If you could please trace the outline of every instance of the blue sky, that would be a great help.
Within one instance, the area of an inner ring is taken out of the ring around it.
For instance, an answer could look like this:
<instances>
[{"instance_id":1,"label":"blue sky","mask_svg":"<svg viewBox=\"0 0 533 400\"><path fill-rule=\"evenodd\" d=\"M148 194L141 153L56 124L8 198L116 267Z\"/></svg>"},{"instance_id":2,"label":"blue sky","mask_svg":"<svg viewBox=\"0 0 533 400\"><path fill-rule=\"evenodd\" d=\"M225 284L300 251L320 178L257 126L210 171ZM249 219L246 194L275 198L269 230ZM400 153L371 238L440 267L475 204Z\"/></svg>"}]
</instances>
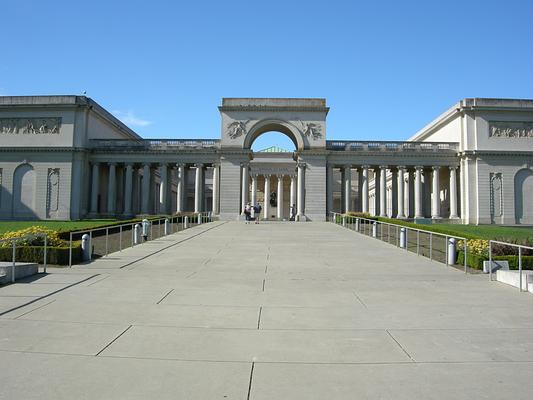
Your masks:
<instances>
[{"instance_id":1,"label":"blue sky","mask_svg":"<svg viewBox=\"0 0 533 400\"><path fill-rule=\"evenodd\" d=\"M337 1L179 1L41 1L7 0L0 4L3 34L0 39L0 95L62 94L87 94L126 122L143 137L219 138L220 134L219 105L222 97L325 97L331 109L328 117L327 136L332 139L404 140L463 97L502 97L533 98L533 1L448 1L444 2L386 1L375 2ZM264 147L274 143L265 139Z\"/></svg>"}]
</instances>

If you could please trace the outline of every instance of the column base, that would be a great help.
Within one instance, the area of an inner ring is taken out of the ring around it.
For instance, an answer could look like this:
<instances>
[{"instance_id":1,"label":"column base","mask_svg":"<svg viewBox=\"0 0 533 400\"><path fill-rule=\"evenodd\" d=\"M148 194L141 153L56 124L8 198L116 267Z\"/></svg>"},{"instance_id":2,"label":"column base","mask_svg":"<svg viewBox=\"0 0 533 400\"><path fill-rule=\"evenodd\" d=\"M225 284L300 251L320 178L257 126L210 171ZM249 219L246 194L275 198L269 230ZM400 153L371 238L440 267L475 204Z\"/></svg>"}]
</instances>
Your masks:
<instances>
[{"instance_id":1,"label":"column base","mask_svg":"<svg viewBox=\"0 0 533 400\"><path fill-rule=\"evenodd\" d=\"M406 216L402 214L403 215L398 215L394 218L399 219L407 219L407 218Z\"/></svg>"},{"instance_id":2,"label":"column base","mask_svg":"<svg viewBox=\"0 0 533 400\"><path fill-rule=\"evenodd\" d=\"M436 216L432 215L431 218L432 219L442 219L442 217L440 216Z\"/></svg>"},{"instance_id":3,"label":"column base","mask_svg":"<svg viewBox=\"0 0 533 400\"><path fill-rule=\"evenodd\" d=\"M451 219L457 220L461 218L457 215L452 215L448 218Z\"/></svg>"},{"instance_id":4,"label":"column base","mask_svg":"<svg viewBox=\"0 0 533 400\"><path fill-rule=\"evenodd\" d=\"M304 215L297 215L296 217L296 221L299 222L305 222L307 221L307 217Z\"/></svg>"}]
</instances>

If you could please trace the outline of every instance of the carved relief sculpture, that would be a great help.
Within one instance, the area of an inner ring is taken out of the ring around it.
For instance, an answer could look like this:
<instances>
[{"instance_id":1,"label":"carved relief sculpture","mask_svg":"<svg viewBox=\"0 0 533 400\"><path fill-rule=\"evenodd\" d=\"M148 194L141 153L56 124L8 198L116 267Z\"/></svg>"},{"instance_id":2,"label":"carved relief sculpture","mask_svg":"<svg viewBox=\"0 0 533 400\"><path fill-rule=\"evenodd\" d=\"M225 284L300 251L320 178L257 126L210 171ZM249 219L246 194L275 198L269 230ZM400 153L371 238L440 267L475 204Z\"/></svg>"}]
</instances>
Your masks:
<instances>
[{"instance_id":1,"label":"carved relief sculpture","mask_svg":"<svg viewBox=\"0 0 533 400\"><path fill-rule=\"evenodd\" d=\"M499 138L533 138L533 122L491 122L489 126L489 136Z\"/></svg>"},{"instance_id":2,"label":"carved relief sculpture","mask_svg":"<svg viewBox=\"0 0 533 400\"><path fill-rule=\"evenodd\" d=\"M59 190L60 168L48 168L47 194L47 198L46 211L48 218L51 212L57 212L59 208Z\"/></svg>"},{"instance_id":3,"label":"carved relief sculpture","mask_svg":"<svg viewBox=\"0 0 533 400\"><path fill-rule=\"evenodd\" d=\"M250 120L244 122L242 121L235 121L227 125L227 133L230 138L233 139L246 134L246 126Z\"/></svg>"},{"instance_id":4,"label":"carved relief sculpture","mask_svg":"<svg viewBox=\"0 0 533 400\"><path fill-rule=\"evenodd\" d=\"M61 118L46 118L43 117L39 118L4 118L0 119L0 134L59 134L61 125Z\"/></svg>"},{"instance_id":5,"label":"carved relief sculpture","mask_svg":"<svg viewBox=\"0 0 533 400\"><path fill-rule=\"evenodd\" d=\"M491 219L494 224L496 222L495 219L497 217L502 217L503 213L503 207L502 184L502 173L490 173L490 205Z\"/></svg>"},{"instance_id":6,"label":"carved relief sculpture","mask_svg":"<svg viewBox=\"0 0 533 400\"><path fill-rule=\"evenodd\" d=\"M303 134L308 137L312 136L311 137L316 140L317 139L321 137L322 135L320 131L321 129L320 125L319 125L315 123L308 123L301 121L300 121L302 128Z\"/></svg>"}]
</instances>

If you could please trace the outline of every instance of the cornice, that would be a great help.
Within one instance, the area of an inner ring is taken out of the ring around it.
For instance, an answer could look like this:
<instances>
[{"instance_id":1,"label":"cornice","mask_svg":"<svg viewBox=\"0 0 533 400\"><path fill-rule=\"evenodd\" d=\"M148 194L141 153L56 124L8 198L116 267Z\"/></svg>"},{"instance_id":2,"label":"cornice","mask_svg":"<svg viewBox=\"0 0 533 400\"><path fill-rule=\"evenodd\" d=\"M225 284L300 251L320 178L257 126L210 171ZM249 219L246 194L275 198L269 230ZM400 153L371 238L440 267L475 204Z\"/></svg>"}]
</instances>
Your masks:
<instances>
[{"instance_id":1,"label":"cornice","mask_svg":"<svg viewBox=\"0 0 533 400\"><path fill-rule=\"evenodd\" d=\"M87 153L90 151L85 148L75 147L0 147L0 152L49 152L47 153L54 152L60 152L81 153Z\"/></svg>"},{"instance_id":2,"label":"cornice","mask_svg":"<svg viewBox=\"0 0 533 400\"><path fill-rule=\"evenodd\" d=\"M312 106L308 107L304 106L277 106L245 105L239 106L219 106L218 108L220 112L243 111L252 111L275 112L283 111L298 112L324 112L327 114L329 111L329 107L324 107Z\"/></svg>"}]
</instances>

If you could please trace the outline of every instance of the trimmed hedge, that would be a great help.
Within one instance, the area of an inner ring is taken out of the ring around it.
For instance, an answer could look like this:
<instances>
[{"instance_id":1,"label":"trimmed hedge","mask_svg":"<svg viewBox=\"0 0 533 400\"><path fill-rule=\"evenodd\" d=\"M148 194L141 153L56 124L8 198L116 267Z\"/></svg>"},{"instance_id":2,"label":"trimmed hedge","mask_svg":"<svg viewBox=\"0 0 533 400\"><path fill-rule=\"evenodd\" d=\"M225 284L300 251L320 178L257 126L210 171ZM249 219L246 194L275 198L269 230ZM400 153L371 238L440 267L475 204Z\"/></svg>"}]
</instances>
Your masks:
<instances>
[{"instance_id":1,"label":"trimmed hedge","mask_svg":"<svg viewBox=\"0 0 533 400\"><path fill-rule=\"evenodd\" d=\"M467 265L474 269L483 270L483 261L488 261L488 257L468 253L467 258ZM493 256L493 260L508 261L509 263L509 268L512 270L518 270L518 256L510 255L508 256ZM524 269L533 270L533 256L522 256L522 268ZM457 253L457 264L460 265L464 264L464 253L461 249Z\"/></svg>"},{"instance_id":2,"label":"trimmed hedge","mask_svg":"<svg viewBox=\"0 0 533 400\"><path fill-rule=\"evenodd\" d=\"M22 246L16 248L16 262L29 262L42 264L44 260L44 247L38 246ZM69 265L69 247L47 247L47 263L53 265ZM4 247L0 249L0 261L12 261L12 247ZM78 244L72 248L72 260L73 264L81 261L81 246Z\"/></svg>"},{"instance_id":3,"label":"trimmed hedge","mask_svg":"<svg viewBox=\"0 0 533 400\"><path fill-rule=\"evenodd\" d=\"M377 220L404 226L416 229L419 229L433 232L451 236L458 237L462 237L468 239L480 239L479 236L466 233L459 233L459 232L440 227L436 223L435 225L429 224L423 224L423 225L411 222L403 221L401 220L382 217L377 217Z\"/></svg>"}]
</instances>

